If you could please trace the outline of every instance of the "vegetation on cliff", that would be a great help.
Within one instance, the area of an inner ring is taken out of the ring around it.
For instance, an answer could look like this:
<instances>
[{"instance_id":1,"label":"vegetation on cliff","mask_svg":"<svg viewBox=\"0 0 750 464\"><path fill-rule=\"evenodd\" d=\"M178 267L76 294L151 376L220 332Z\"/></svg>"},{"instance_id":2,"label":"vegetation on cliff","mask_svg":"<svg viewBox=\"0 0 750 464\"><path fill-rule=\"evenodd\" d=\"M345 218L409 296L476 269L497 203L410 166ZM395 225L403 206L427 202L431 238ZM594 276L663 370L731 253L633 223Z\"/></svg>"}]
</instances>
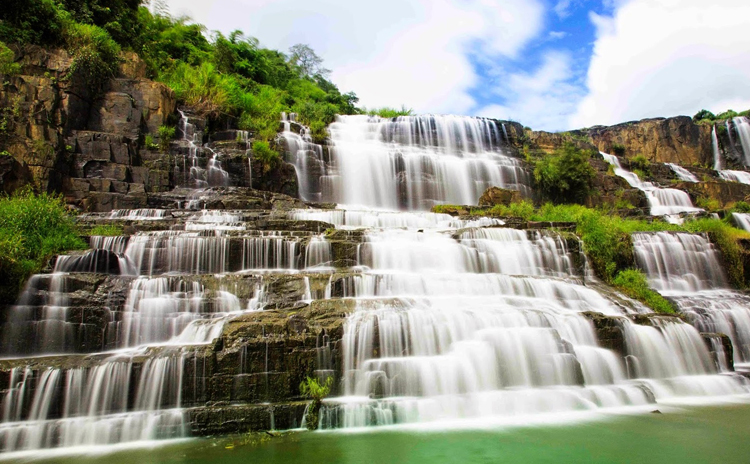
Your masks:
<instances>
[{"instance_id":1,"label":"vegetation on cliff","mask_svg":"<svg viewBox=\"0 0 750 464\"><path fill-rule=\"evenodd\" d=\"M51 257L61 252L73 249L86 249L86 245L80 237L72 216L68 214L62 197L44 194L37 195L27 188L16 193L11 197L0 198L0 280L3 284L0 288L0 301L5 302L13 301L24 282L31 275L40 271Z\"/></svg>"},{"instance_id":2,"label":"vegetation on cliff","mask_svg":"<svg viewBox=\"0 0 750 464\"><path fill-rule=\"evenodd\" d=\"M551 154L534 161L534 176L538 187L545 196L556 203L582 203L588 197L592 182L595 176L595 172L588 161L592 153L579 149L570 143L565 143L562 147L556 150Z\"/></svg>"},{"instance_id":3,"label":"vegetation on cliff","mask_svg":"<svg viewBox=\"0 0 750 464\"><path fill-rule=\"evenodd\" d=\"M332 121L336 114L350 114L359 112L355 105L358 100L354 93L342 93L327 79L328 71L322 67L322 61L309 46L298 44L291 48L289 55L261 47L257 39L245 36L238 30L228 36L215 32L209 40L202 25L188 23L187 18L173 18L166 14L153 14L137 0L93 1L61 0L8 0L0 13L0 40L8 44L31 44L65 48L74 59L73 71L79 72L91 89L101 87L108 78L116 74L121 49L134 51L146 62L149 76L170 86L180 101L215 119L234 118L241 129L254 131L256 137L267 140L275 136L280 112L298 112L300 121L319 131ZM0 46L0 63L4 55Z\"/></svg>"}]
</instances>

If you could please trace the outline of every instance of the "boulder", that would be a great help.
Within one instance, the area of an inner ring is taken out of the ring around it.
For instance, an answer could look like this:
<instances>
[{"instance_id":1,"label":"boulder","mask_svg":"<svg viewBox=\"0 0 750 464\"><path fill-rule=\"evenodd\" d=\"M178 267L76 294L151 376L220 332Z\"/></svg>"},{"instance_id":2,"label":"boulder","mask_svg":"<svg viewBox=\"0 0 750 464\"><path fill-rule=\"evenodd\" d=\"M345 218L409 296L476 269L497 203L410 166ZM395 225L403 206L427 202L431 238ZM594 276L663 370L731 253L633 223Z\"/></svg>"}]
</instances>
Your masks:
<instances>
[{"instance_id":1,"label":"boulder","mask_svg":"<svg viewBox=\"0 0 750 464\"><path fill-rule=\"evenodd\" d=\"M497 187L490 187L483 193L479 199L478 205L481 207L491 207L497 205L509 206L512 203L520 200L520 192Z\"/></svg>"}]
</instances>

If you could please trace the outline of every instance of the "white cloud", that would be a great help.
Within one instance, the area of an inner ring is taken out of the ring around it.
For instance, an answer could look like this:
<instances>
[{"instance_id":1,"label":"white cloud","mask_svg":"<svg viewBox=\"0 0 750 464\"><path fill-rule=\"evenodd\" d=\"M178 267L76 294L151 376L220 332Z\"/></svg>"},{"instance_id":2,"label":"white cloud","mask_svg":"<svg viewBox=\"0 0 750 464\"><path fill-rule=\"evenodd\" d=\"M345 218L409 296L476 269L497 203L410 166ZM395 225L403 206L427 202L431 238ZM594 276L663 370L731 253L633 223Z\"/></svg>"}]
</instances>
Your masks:
<instances>
[{"instance_id":1,"label":"white cloud","mask_svg":"<svg viewBox=\"0 0 750 464\"><path fill-rule=\"evenodd\" d=\"M567 32L561 31L551 31L548 33L548 37L552 40L557 40L565 38L568 34Z\"/></svg>"},{"instance_id":2,"label":"white cloud","mask_svg":"<svg viewBox=\"0 0 750 464\"><path fill-rule=\"evenodd\" d=\"M553 8L554 12L562 19L566 18L570 14L569 9L573 0L559 0Z\"/></svg>"},{"instance_id":3,"label":"white cloud","mask_svg":"<svg viewBox=\"0 0 750 464\"><path fill-rule=\"evenodd\" d=\"M588 94L581 102L570 121L570 127L580 127L598 124L610 124L649 117L683 114L691 115L703 108L720 112L731 106L737 110L750 108L750 36L747 32L750 25L750 3L746 0L725 0L710 2L703 0L631 0L617 3L618 8L612 18L592 15L592 19L597 28L597 38L587 78Z\"/></svg>"},{"instance_id":4,"label":"white cloud","mask_svg":"<svg viewBox=\"0 0 750 464\"><path fill-rule=\"evenodd\" d=\"M514 58L529 41L541 33L544 11L541 0L382 0L374 3L345 0L242 0L168 0L173 15L186 13L212 30L226 32L239 28L248 35L258 37L265 46L284 50L296 43L308 43L325 61L324 66L333 70L331 78L343 91L355 91L364 106L398 106L405 104L420 112L468 112L476 103L468 92L477 82L477 77L468 56L469 51L483 57L502 56Z\"/></svg>"},{"instance_id":5,"label":"white cloud","mask_svg":"<svg viewBox=\"0 0 750 464\"><path fill-rule=\"evenodd\" d=\"M568 116L575 110L577 103L582 96L582 90L569 82L572 73L570 56L560 52L548 52L543 58L542 64L532 73L517 73L509 76L503 81L502 91L506 101L505 105L490 105L482 108L477 115L501 119L510 119L518 121L535 129L552 131L566 129Z\"/></svg>"}]
</instances>

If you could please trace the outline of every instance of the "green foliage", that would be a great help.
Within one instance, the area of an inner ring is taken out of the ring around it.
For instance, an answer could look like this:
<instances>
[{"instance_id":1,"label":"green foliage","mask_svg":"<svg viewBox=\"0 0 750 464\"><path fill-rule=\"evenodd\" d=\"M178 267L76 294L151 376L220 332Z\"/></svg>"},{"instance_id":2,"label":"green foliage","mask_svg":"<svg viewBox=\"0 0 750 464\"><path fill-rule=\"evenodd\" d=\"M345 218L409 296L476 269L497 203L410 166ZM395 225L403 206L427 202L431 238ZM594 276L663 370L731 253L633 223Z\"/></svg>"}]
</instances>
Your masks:
<instances>
[{"instance_id":1,"label":"green foliage","mask_svg":"<svg viewBox=\"0 0 750 464\"><path fill-rule=\"evenodd\" d=\"M88 232L89 235L94 236L120 236L124 234L123 227L118 225L112 224L107 224L105 225L98 225L91 228Z\"/></svg>"},{"instance_id":2,"label":"green foliage","mask_svg":"<svg viewBox=\"0 0 750 464\"><path fill-rule=\"evenodd\" d=\"M514 202L507 206L500 204L494 206L489 210L489 214L504 217L517 217L530 220L534 212L534 207L533 203L527 200L523 200L516 202Z\"/></svg>"},{"instance_id":3,"label":"green foliage","mask_svg":"<svg viewBox=\"0 0 750 464\"><path fill-rule=\"evenodd\" d=\"M175 127L163 125L159 127L158 132L159 138L160 136L159 148L162 153L168 153L171 141L174 139L175 133Z\"/></svg>"},{"instance_id":4,"label":"green foliage","mask_svg":"<svg viewBox=\"0 0 750 464\"><path fill-rule=\"evenodd\" d=\"M629 160L631 170L634 172L638 171L642 174L638 176L642 178L641 175L646 176L650 175L650 171L651 163L644 155L639 154Z\"/></svg>"},{"instance_id":5,"label":"green foliage","mask_svg":"<svg viewBox=\"0 0 750 464\"><path fill-rule=\"evenodd\" d=\"M300 77L308 77L312 78L318 76L326 77L330 75L330 71L322 66L323 60L316 54L312 48L305 44L297 44L289 48L290 54L289 63L298 70Z\"/></svg>"},{"instance_id":6,"label":"green foliage","mask_svg":"<svg viewBox=\"0 0 750 464\"><path fill-rule=\"evenodd\" d=\"M20 71L20 65L14 61L14 53L4 42L0 41L0 74L11 75L18 74Z\"/></svg>"},{"instance_id":7,"label":"green foliage","mask_svg":"<svg viewBox=\"0 0 750 464\"><path fill-rule=\"evenodd\" d=\"M718 199L714 198L701 196L696 199L696 206L700 207L708 211L716 211L721 210L722 206Z\"/></svg>"},{"instance_id":8,"label":"green foliage","mask_svg":"<svg viewBox=\"0 0 750 464\"><path fill-rule=\"evenodd\" d=\"M556 203L570 202L577 203L583 202L588 195L596 173L589 163L590 153L579 149L567 142L563 147L557 150L551 155L538 160L533 174L542 193Z\"/></svg>"},{"instance_id":9,"label":"green foliage","mask_svg":"<svg viewBox=\"0 0 750 464\"><path fill-rule=\"evenodd\" d=\"M322 385L316 378L307 377L299 386L300 392L303 396L314 401L320 401L329 395L333 381L332 377L328 377Z\"/></svg>"},{"instance_id":10,"label":"green foliage","mask_svg":"<svg viewBox=\"0 0 750 464\"><path fill-rule=\"evenodd\" d=\"M109 35L105 30L97 26L78 23L66 19L64 30L65 43L73 58L73 62L69 71L69 77L76 76L82 79L86 87L95 91L99 90L107 80L115 76L119 62L120 47Z\"/></svg>"},{"instance_id":11,"label":"green foliage","mask_svg":"<svg viewBox=\"0 0 750 464\"><path fill-rule=\"evenodd\" d=\"M277 166L281 162L281 158L278 152L270 148L269 142L257 140L252 145L253 159L261 163L263 173L265 173Z\"/></svg>"},{"instance_id":12,"label":"green foliage","mask_svg":"<svg viewBox=\"0 0 750 464\"><path fill-rule=\"evenodd\" d=\"M159 145L154 142L154 137L150 134L149 134L145 136L144 141L144 147L149 150L157 150L159 149Z\"/></svg>"},{"instance_id":13,"label":"green foliage","mask_svg":"<svg viewBox=\"0 0 750 464\"><path fill-rule=\"evenodd\" d=\"M0 40L9 43L17 43L21 44L30 43L45 45L60 45L62 41L63 16L64 10L53 0L4 0L0 12Z\"/></svg>"},{"instance_id":14,"label":"green foliage","mask_svg":"<svg viewBox=\"0 0 750 464\"><path fill-rule=\"evenodd\" d=\"M750 116L750 109L742 112L737 112L731 109L719 114L714 114L704 109L697 113L693 116L693 120L697 123L706 123L708 124L734 118L740 116Z\"/></svg>"},{"instance_id":15,"label":"green foliage","mask_svg":"<svg viewBox=\"0 0 750 464\"><path fill-rule=\"evenodd\" d=\"M311 404L307 411L306 420L307 428L311 430L317 429L319 421L319 411L322 404L322 400L330 394L333 378L331 377L326 378L325 382L322 384L316 379L307 376L306 380L300 383L299 388L301 395L312 400Z\"/></svg>"},{"instance_id":16,"label":"green foliage","mask_svg":"<svg viewBox=\"0 0 750 464\"><path fill-rule=\"evenodd\" d=\"M384 107L365 110L368 115L389 119L401 116L408 116L413 115L413 109L408 108L403 104L400 109L396 108Z\"/></svg>"},{"instance_id":17,"label":"green foliage","mask_svg":"<svg viewBox=\"0 0 750 464\"><path fill-rule=\"evenodd\" d=\"M621 157L625 155L626 148L625 146L621 144L616 143L612 145L612 151L614 155L619 156Z\"/></svg>"},{"instance_id":18,"label":"green foliage","mask_svg":"<svg viewBox=\"0 0 750 464\"><path fill-rule=\"evenodd\" d=\"M745 213L750 213L750 204L744 201L738 201L732 205L730 212Z\"/></svg>"},{"instance_id":19,"label":"green foliage","mask_svg":"<svg viewBox=\"0 0 750 464\"><path fill-rule=\"evenodd\" d=\"M626 295L642 302L658 313L675 314L675 309L671 303L655 291L649 288L646 277L641 270L628 269L619 272L611 283Z\"/></svg>"},{"instance_id":20,"label":"green foliage","mask_svg":"<svg viewBox=\"0 0 750 464\"><path fill-rule=\"evenodd\" d=\"M0 301L10 302L14 300L24 281L32 274L39 271L51 256L72 249L83 249L87 246L79 237L72 218L66 211L63 198L44 194L36 195L29 189L25 189L12 196L0 199L0 278L5 283L0 291Z\"/></svg>"}]
</instances>

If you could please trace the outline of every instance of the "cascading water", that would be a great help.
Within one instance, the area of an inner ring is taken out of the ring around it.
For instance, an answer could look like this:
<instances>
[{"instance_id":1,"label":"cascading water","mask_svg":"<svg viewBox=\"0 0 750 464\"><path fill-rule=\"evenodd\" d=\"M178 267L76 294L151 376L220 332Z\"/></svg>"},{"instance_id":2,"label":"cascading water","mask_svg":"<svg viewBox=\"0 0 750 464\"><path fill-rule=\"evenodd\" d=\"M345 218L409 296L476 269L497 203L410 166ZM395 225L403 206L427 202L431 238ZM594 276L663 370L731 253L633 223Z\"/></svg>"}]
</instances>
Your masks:
<instances>
[{"instance_id":1,"label":"cascading water","mask_svg":"<svg viewBox=\"0 0 750 464\"><path fill-rule=\"evenodd\" d=\"M724 180L732 182L737 182L745 184L750 184L750 172L745 171L727 170L718 171L719 176Z\"/></svg>"},{"instance_id":2,"label":"cascading water","mask_svg":"<svg viewBox=\"0 0 750 464\"><path fill-rule=\"evenodd\" d=\"M688 194L681 190L665 188L660 188L649 182L641 181L635 173L625 170L621 165L619 159L615 156L604 153L600 153L607 162L615 167L615 174L627 181L629 185L644 192L649 202L650 208L650 213L655 216L664 216L672 222L677 222L680 220L675 216L681 213L694 213L704 211L694 206Z\"/></svg>"},{"instance_id":3,"label":"cascading water","mask_svg":"<svg viewBox=\"0 0 750 464\"><path fill-rule=\"evenodd\" d=\"M646 309L635 304L630 310L582 283L586 278L580 259L557 234L494 228L451 230L386 228L369 230L357 253L364 272L347 278L338 291L356 300L357 308L345 326L343 396L326 400L320 425L329 428L433 422L454 424L458 420L531 420L538 415L632 405L643 405L677 396L725 395L745 392L741 379L715 374L720 371L696 329L674 318L654 321L654 327L638 326L623 315ZM589 310L616 317L626 338L625 354L601 348L590 321L580 314ZM382 221L375 212L373 222Z\"/></svg>"},{"instance_id":4,"label":"cascading water","mask_svg":"<svg viewBox=\"0 0 750 464\"><path fill-rule=\"evenodd\" d=\"M727 279L721 266L719 253L704 236L681 233L662 233L639 233L633 235L637 263L646 273L652 287L675 302L683 313L691 317L693 323L701 332L726 334L731 338L734 349L734 359L736 363L750 363L750 298L743 294L730 290Z\"/></svg>"},{"instance_id":5,"label":"cascading water","mask_svg":"<svg viewBox=\"0 0 750 464\"><path fill-rule=\"evenodd\" d=\"M696 183L700 180L692 173L686 169L678 165L671 163L665 163L668 165L681 181Z\"/></svg>"},{"instance_id":6,"label":"cascading water","mask_svg":"<svg viewBox=\"0 0 750 464\"><path fill-rule=\"evenodd\" d=\"M740 116L732 119L734 125L741 145L744 157L743 162L746 166L750 166L750 121L745 116Z\"/></svg>"},{"instance_id":7,"label":"cascading water","mask_svg":"<svg viewBox=\"0 0 750 464\"><path fill-rule=\"evenodd\" d=\"M194 188L202 188L216 186L227 186L230 184L229 179L229 173L223 169L219 158L219 154L208 148L201 146L203 137L202 132L197 130L194 124L190 123L187 115L183 112L178 110L180 114L179 126L185 143L188 149L188 156L181 158L183 164L181 168L184 175L184 185ZM203 155L204 150L211 153L211 156L204 164ZM174 169L178 170L181 167L177 164ZM176 157L178 164L180 157Z\"/></svg>"},{"instance_id":8,"label":"cascading water","mask_svg":"<svg viewBox=\"0 0 750 464\"><path fill-rule=\"evenodd\" d=\"M735 224L740 228L746 231L750 232L750 214L746 213L732 213L732 218Z\"/></svg>"},{"instance_id":9,"label":"cascading water","mask_svg":"<svg viewBox=\"0 0 750 464\"><path fill-rule=\"evenodd\" d=\"M714 170L719 171L723 170L723 165L716 128L715 124L712 128L712 145L714 165Z\"/></svg>"},{"instance_id":10,"label":"cascading water","mask_svg":"<svg viewBox=\"0 0 750 464\"><path fill-rule=\"evenodd\" d=\"M282 135L294 160L300 180L302 197L309 200L333 202L374 208L424 210L438 203L475 204L484 190L494 185L529 193L529 179L519 160L509 156L503 151L506 143L496 122L480 118L430 115L426 116L404 116L388 119L371 116L340 116L329 127L331 145L327 156L323 155L322 147L312 144L304 129L298 134L290 130L289 122L285 120L285 130Z\"/></svg>"}]
</instances>

